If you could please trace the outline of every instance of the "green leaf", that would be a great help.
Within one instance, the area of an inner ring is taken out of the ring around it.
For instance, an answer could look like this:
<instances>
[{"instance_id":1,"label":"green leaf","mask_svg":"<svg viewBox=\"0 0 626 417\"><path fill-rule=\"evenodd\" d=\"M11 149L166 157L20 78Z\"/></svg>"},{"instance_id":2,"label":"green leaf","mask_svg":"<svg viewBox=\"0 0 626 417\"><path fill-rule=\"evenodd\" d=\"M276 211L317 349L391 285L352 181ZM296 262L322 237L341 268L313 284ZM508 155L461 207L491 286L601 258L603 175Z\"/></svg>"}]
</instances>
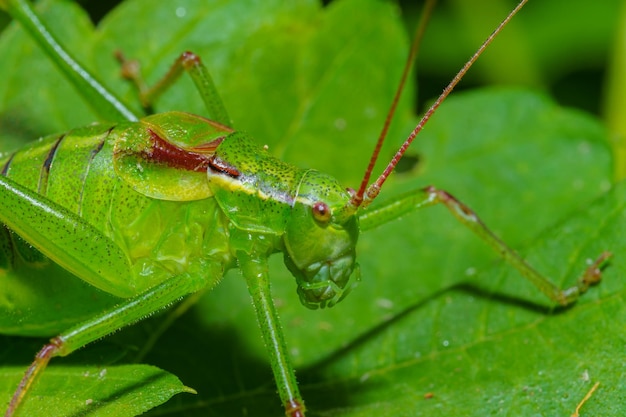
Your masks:
<instances>
[{"instance_id":1,"label":"green leaf","mask_svg":"<svg viewBox=\"0 0 626 417\"><path fill-rule=\"evenodd\" d=\"M20 411L22 415L58 415L89 415L108 416L139 415L164 402L180 392L191 392L176 377L153 366L140 365L92 367L83 366L79 369L69 366L54 366L47 370L44 378ZM2 392L11 392L24 374L23 367L5 367L0 371Z\"/></svg>"},{"instance_id":2,"label":"green leaf","mask_svg":"<svg viewBox=\"0 0 626 417\"><path fill-rule=\"evenodd\" d=\"M602 281L570 309L557 309L441 207L422 211L363 234L358 249L363 281L348 298L332 309L312 312L298 304L294 282L278 256L271 258L273 290L310 416L404 415L570 415L595 380L602 384L582 410L589 415L619 416L624 406L622 357L624 248L625 184L611 184L611 156L603 127L592 116L559 107L549 97L520 89L491 88L457 95L447 100L409 151L418 164L392 177L381 193L381 200L430 184L451 192L475 210L491 228L538 269L565 287L571 285L590 260L606 249L615 253ZM403 63L407 41L395 8L381 1L346 0L322 9L316 2L180 2L177 7L145 0L128 0L106 17L93 33L86 18L67 4L55 5L46 19L80 60L137 109L133 89L120 79L112 51L117 49L140 61L148 82L155 82L184 49L199 53L211 71L237 128L247 131L281 157L293 163L330 172L348 186L357 187L383 121ZM165 316L154 317L62 359L54 359L33 395L51 395L61 404L68 393L53 394L55 369L64 372L70 363L78 379L67 384L69 391L82 389L80 377L86 370L123 367L134 360L169 370L199 395L180 395L153 411L155 415L237 415L274 416L283 414L245 284L235 270L152 344L151 336L159 332ZM5 137L33 137L90 123L97 119L27 42L10 28L0 43L0 55L12 65L0 65L1 144ZM158 103L157 110L177 109L203 114L202 103L185 77ZM14 348L24 339L5 337L0 344L0 364L11 364L10 370L24 369L43 341L35 341L27 350ZM405 95L376 173L416 123ZM105 398L127 387L109 381L95 398ZM142 379L138 377L129 397L143 395ZM7 400L16 384L14 379L1 389ZM5 119L19 127L8 132Z\"/></svg>"}]
</instances>

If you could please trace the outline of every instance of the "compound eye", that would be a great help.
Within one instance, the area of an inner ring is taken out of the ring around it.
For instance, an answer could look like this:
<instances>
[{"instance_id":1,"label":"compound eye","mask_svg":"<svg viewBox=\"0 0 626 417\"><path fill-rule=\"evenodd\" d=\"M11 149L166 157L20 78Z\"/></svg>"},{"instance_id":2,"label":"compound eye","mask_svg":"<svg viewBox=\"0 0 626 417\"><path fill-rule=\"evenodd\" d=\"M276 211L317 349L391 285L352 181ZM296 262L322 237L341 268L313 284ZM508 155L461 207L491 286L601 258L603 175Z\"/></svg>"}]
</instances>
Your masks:
<instances>
[{"instance_id":1,"label":"compound eye","mask_svg":"<svg viewBox=\"0 0 626 417\"><path fill-rule=\"evenodd\" d=\"M317 202L313 204L312 209L313 216L315 220L321 223L328 223L331 218L331 213L329 208L327 204L323 202Z\"/></svg>"}]
</instances>

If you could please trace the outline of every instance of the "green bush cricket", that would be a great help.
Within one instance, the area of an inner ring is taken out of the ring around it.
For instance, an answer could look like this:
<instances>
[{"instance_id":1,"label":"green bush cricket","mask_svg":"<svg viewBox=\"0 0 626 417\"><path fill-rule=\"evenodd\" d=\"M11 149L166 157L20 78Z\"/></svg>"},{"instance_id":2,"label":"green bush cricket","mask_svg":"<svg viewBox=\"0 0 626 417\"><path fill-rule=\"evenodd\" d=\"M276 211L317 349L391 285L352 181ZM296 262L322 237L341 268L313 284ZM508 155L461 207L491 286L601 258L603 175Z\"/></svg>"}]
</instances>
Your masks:
<instances>
[{"instance_id":1,"label":"green bush cricket","mask_svg":"<svg viewBox=\"0 0 626 417\"><path fill-rule=\"evenodd\" d=\"M129 171L124 174L120 174L120 176L128 175L129 181L131 182L135 181L135 186L140 188L144 181L140 180L137 180L139 173L132 170L132 167L139 166L141 161L146 158L145 153L141 148L145 142L141 141L138 145L138 147L121 148L113 151L113 154L123 156L119 159L124 161L124 155L129 156L131 162L122 162L123 166L127 167ZM284 403L289 410L288 404L294 404L292 410L288 411L288 415L300 415L300 408L303 406L300 398L297 392L297 386L291 375L290 377L283 381L278 383L279 387L283 389L282 395ZM231 165L231 154L227 152L227 148L224 149L225 154L218 159L214 159L209 162L207 162L212 169L225 175L230 178L238 178L241 173L241 168ZM210 146L206 146L204 141L201 143L193 144L193 153L196 154L196 157L201 159L203 155L213 155L217 146L217 145L221 145L221 142L216 144L215 142ZM444 200L450 197L446 194L445 194L428 189L422 197L414 193L412 197L406 197L410 199L417 198L419 202L423 200L428 203L432 203L431 199L439 198ZM379 213L384 213L384 208L379 211L371 211L368 217L362 220L362 225L364 229L371 226L372 224L377 222L376 217L383 219L379 221L387 221L387 216ZM312 212L313 214L319 217L316 221L323 223L329 221L326 217L328 211L326 207L317 205L316 206L317 200L310 203ZM162 181L164 189L152 190L149 192L162 193L169 193L171 185L168 186L168 180L177 183L181 179L176 179L168 173L164 178L158 177L160 182ZM246 256L250 255L250 249L245 242L239 241L242 239L234 239L246 248L236 253L238 254L237 258L242 264L242 269L246 270ZM555 289L551 287L545 287L542 280L532 273L528 271L527 267L522 264L516 258L509 254L509 258L512 262L532 276L535 277L536 283L540 282L549 293ZM147 121L157 126L164 125L170 126L172 120L168 120L168 115L162 115L154 117L154 122ZM84 270L82 265L72 265L71 267L77 274L85 279L88 277L93 275L93 271ZM103 270L113 271L111 279L113 280L117 279L121 276L129 275L128 271L124 268L120 271L115 272L115 270L107 265L107 266L99 268ZM224 135L231 132L230 131L227 126L226 128L212 125L215 130L214 135L215 140L219 140ZM90 128L82 133L86 136L95 137L93 136L103 135L111 128L108 125L104 131L97 131L96 128ZM451 204L453 208L461 209L460 216L470 216L470 218L465 220L471 224L472 223L471 214L465 210L462 206L457 205L454 200L446 200ZM168 289L166 292L173 297L171 301L177 299L190 289L184 289L182 293L177 293ZM97 248L93 249L98 254L109 251L114 251L115 247L106 246L105 248ZM146 311L138 315L138 317L157 309L158 307L149 303L146 305ZM106 292L116 293L117 290L122 291L122 289L118 288L118 284L114 282L113 287L105 287ZM402 206L401 211L408 210L407 202L391 204L389 207ZM173 164L172 160L177 159L171 156L167 158L163 156L160 158L164 158L169 161L170 165L174 165L174 170L180 170L181 166ZM331 303L333 303L342 295L339 295L339 290L334 290L336 295L331 296ZM200 119L191 116L187 121L191 124L196 123L200 123ZM22 196L16 202L25 202L28 198L35 197L36 199L36 195L27 195L26 197ZM23 231L24 236L33 236L41 232L33 231ZM165 148L164 153L168 155L172 154L171 152L177 152L177 150L168 148L164 146L161 148ZM596 265L592 266L588 271L594 271L599 264L604 260L602 256L596 263ZM187 117L180 114L171 115L171 113L169 116L174 117L181 121ZM153 137L162 137L161 133L157 132L153 129L150 134ZM339 250L340 244L335 247L340 251L339 255L346 255L347 249ZM488 238L488 240L500 248L500 243L492 238ZM100 236L98 235L91 235L91 231L88 230L83 233L82 237L89 236ZM99 273L96 273L95 281L100 282L100 285L107 285L99 281L101 278ZM349 273L343 278L347 278L352 272L352 267L348 266L345 270ZM93 259L102 259L106 262L107 258L99 255L91 257ZM218 117L217 120L221 121L223 125L229 125L228 121ZM20 226L15 226L8 220L4 220L8 223L11 224L13 229L20 230ZM477 230L484 235L487 232L480 226L478 226ZM293 252L287 262L292 262L296 257ZM84 340L81 335L79 343L77 344L81 345L86 343L85 338ZM282 340L275 341L277 347L281 349ZM355 240L355 237L350 237L351 243L346 246L352 248L353 248L353 244L352 240ZM157 194L149 196L152 198L164 198ZM352 260L352 256L348 254L348 263L351 264ZM115 323L111 330L115 328L120 327L120 323ZM310 302L307 296L302 295L303 300ZM571 299L561 299L564 305ZM271 160L274 166L278 166L278 161ZM290 269L295 270L299 268L291 264ZM272 299L268 296L265 296L265 303ZM139 168L142 172L150 170L143 167ZM42 248L53 252L55 251L50 247ZM394 214L388 217L397 217L398 213L394 211ZM91 241L97 242L100 238L88 239ZM24 256L28 255L28 249L26 248L22 250L26 253ZM141 193L145 194L149 191L144 190L138 191ZM18 187L12 187L20 192L23 191ZM45 224L55 224L52 218L51 221ZM258 294L252 297L258 300L259 298ZM572 301L578 295L576 294L572 295ZM308 247L305 252L313 252ZM580 289L576 286L577 290L573 290L575 294ZM76 220L76 216L69 216L74 220ZM290 242L287 246L292 246L295 244ZM45 160L40 165L46 166ZM582 284L582 289L585 289L586 284ZM157 278L155 284L162 280ZM357 206L359 202L356 202L352 205ZM128 295L130 294L117 293L120 295ZM243 217L244 218L248 217L244 212ZM286 356L285 351L280 356ZM285 394L285 391L292 392L289 394ZM155 175L162 175L158 171ZM116 267L123 267L123 265L116 265ZM248 275L252 274L252 271L248 271ZM68 214L62 210L63 215ZM206 171L206 166L201 167ZM341 206L346 206L345 201ZM367 222L372 222L368 227ZM188 197L176 197L181 199ZM234 238L236 232L231 235ZM68 251L64 250L60 251L64 253ZM266 255L259 257L264 259ZM215 274L221 276L221 272ZM93 266L87 265L88 269ZM85 150L90 152L91 148ZM242 228L241 230L246 229L239 224ZM299 227L302 225L298 224L295 226ZM43 240L47 241L45 235ZM137 155L141 155L138 160ZM16 162L14 166L19 166ZM10 221L20 221L18 219ZM267 233L267 229L262 232ZM51 252L49 256L54 256ZM295 389L296 394L292 393ZM295 233L299 235L300 231ZM51 146L46 149L50 150ZM266 248L265 251L271 250ZM153 160L157 160L156 156ZM122 172L125 168L121 168ZM68 177L72 176L68 173ZM302 181L301 177L298 181ZM293 379L290 382L289 378ZM138 138L141 135L137 135ZM8 168L6 172L9 172ZM150 176L150 173L146 174ZM24 209L28 211L28 208ZM22 227L26 227L23 224ZM237 228L235 229L239 230L241 229ZM355 232L351 232L350 235ZM220 256L224 256L222 253ZM71 260L70 263L74 263ZM250 262L247 265L250 266ZM207 272L203 272L204 275ZM145 284L149 286L151 284ZM100 335L96 336L100 338ZM286 367L290 369L290 366ZM223 204L228 204L224 202ZM282 348L284 351L284 346Z\"/></svg>"}]
</instances>

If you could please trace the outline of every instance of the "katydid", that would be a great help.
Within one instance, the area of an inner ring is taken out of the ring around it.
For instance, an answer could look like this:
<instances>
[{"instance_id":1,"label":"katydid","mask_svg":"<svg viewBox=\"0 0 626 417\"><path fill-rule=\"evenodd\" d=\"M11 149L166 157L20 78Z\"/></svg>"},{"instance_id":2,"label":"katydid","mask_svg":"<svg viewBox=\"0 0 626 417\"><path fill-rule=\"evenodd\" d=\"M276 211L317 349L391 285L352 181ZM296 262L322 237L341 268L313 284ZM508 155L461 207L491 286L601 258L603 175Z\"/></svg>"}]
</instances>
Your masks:
<instances>
[{"instance_id":1,"label":"katydid","mask_svg":"<svg viewBox=\"0 0 626 417\"><path fill-rule=\"evenodd\" d=\"M377 196L385 180L419 130L481 52L483 47L433 106L382 175L371 186L367 186L377 151L358 190L346 191L334 178L316 171L299 169L275 159L243 133L235 131L208 73L194 54L182 54L165 84L185 67L198 86L212 120L175 111L139 118L101 85L81 77L69 60L58 60L71 82L88 91L89 97L103 97L95 103L105 119L110 116L121 122L95 125L52 137L3 157L0 202L0 219L12 232L4 234L5 267L11 274L31 273L49 258L80 279L109 294L126 299L63 332L42 349L22 381L6 413L12 416L51 357L64 355L187 296L216 285L226 269L239 266L246 280L269 352L281 400L288 416L304 416L304 408L269 289L267 258L273 252L283 252L286 265L296 278L301 303L310 308L331 307L343 298L359 278L355 249L359 232L387 222L419 207L442 203L551 299L566 306L601 278L599 270L609 254L602 254L582 275L577 285L562 291L531 268L482 224L472 211L449 194L430 186L369 211L361 211ZM22 0L5 0L2 4L19 20L54 58L59 58L57 44L50 38L40 38L41 28ZM523 0L507 20L524 5ZM22 243L17 234L37 250ZM18 265L14 260L30 260Z\"/></svg>"}]
</instances>

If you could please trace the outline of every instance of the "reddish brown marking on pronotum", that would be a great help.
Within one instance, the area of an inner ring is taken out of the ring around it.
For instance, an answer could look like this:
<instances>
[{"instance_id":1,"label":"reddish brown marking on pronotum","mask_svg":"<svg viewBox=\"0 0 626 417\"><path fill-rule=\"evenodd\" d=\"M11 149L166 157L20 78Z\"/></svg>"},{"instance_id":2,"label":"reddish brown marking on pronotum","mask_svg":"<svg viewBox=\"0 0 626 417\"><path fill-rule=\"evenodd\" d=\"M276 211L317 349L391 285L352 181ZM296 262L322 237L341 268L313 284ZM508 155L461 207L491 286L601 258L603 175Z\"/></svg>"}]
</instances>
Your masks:
<instances>
[{"instance_id":1,"label":"reddish brown marking on pronotum","mask_svg":"<svg viewBox=\"0 0 626 417\"><path fill-rule=\"evenodd\" d=\"M183 149L169 142L161 137L150 128L149 131L152 143L152 147L150 151L144 153L145 158L158 163L162 163L174 168L178 168L196 172L202 172L207 170L209 166L209 157L205 154L191 151Z\"/></svg>"},{"instance_id":2,"label":"reddish brown marking on pronotum","mask_svg":"<svg viewBox=\"0 0 626 417\"><path fill-rule=\"evenodd\" d=\"M236 178L240 176L241 172L218 157L212 156L208 161L210 169L217 172L225 174L233 178Z\"/></svg>"}]
</instances>

